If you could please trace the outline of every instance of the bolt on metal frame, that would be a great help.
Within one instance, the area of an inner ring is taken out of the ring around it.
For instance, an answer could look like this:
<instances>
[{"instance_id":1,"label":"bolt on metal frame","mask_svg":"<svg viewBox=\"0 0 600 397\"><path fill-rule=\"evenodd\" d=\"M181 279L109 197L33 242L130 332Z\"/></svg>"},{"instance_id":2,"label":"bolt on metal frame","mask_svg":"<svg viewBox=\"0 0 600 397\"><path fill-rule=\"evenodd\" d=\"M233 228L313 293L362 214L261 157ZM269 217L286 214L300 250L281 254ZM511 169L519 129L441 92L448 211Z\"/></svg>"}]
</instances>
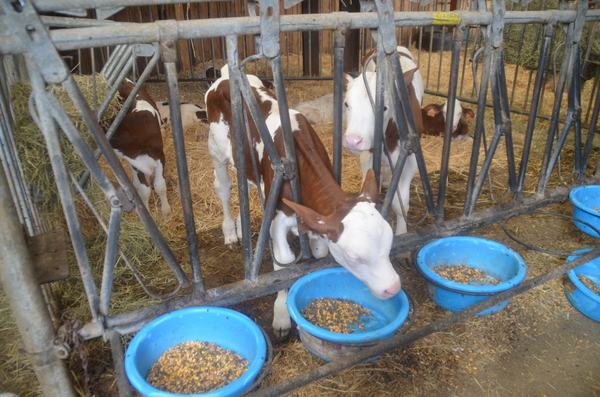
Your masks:
<instances>
[{"instance_id":1,"label":"bolt on metal frame","mask_svg":"<svg viewBox=\"0 0 600 397\"><path fill-rule=\"evenodd\" d=\"M120 395L131 395L125 375L119 335L135 332L155 317L175 309L197 305L226 306L269 294L288 287L298 278L311 271L334 265L333 259L307 260L280 271L259 274L268 238L268 226L273 216L276 194L266 199L265 215L256 249L252 249L247 183L239 183L243 233L245 281L206 290L204 285L196 238L179 103L174 43L181 39L225 36L228 62L230 66L234 116L233 135L239 145L244 141L244 108L257 124L277 170L273 187L279 186L288 177L295 185L294 173L295 161L281 59L279 37L280 32L330 30L334 32L335 111L334 116L334 168L337 180L341 180L341 83L344 40L343 32L349 29L373 29L379 60L377 90L374 103L379 134L381 138L384 90L391 87L393 114L400 129L402 155L394 168L393 181L398 181L407 156L414 153L417 157L429 212L436 223L394 239L391 255L409 252L436 238L467 232L566 198L570 189L579 185L599 182L598 173L589 179L585 176L600 106L600 95L596 97L591 125L584 145L581 131L578 74L579 44L583 22L600 20L600 11L587 9L588 1L578 1L574 9L519 12L506 11L504 1L493 0L493 11L487 10L485 1L477 0L477 11L437 12L394 12L386 0L360 1L365 12L300 15L280 15L279 1L273 0L249 2L250 17L189 21L158 21L146 24L113 24L104 22L97 25L47 31L37 12L58 10L66 5L60 0L22 1L15 3L0 3L0 26L7 28L0 39L0 55L19 54L24 56L33 90L34 113L46 141L92 317L79 333L87 339L103 336L111 342ZM121 166L97 120L59 56L57 50L118 46L103 71L114 84L121 81L135 46L156 42L154 55L160 54L165 67L177 162L178 176L193 280L188 279ZM445 220L444 209L450 147L450 124L446 125L440 183L436 202L428 177L411 112L406 105L408 97L396 51L395 27L430 25L454 26L450 86L448 94L450 111L457 95L461 32L466 26L479 25L486 40L478 99L479 109L462 218ZM544 26L544 48L538 64L542 70L548 57L547 43L554 27L561 23L566 29L568 38L560 76L554 115L548 133L543 169L538 182L537 194L523 197L523 185L541 87L540 76L536 81L524 148L518 173L514 154L502 48L502 30L507 23L537 23ZM119 315L110 315L111 288L115 262L120 249L117 243L123 211L135 210L161 251L178 284L177 289L157 304ZM58 141L59 127L85 162L91 175L100 185L111 208L109 224L103 226L108 234L102 279L99 290L93 279L70 186L85 194L82 187L65 166ZM277 395L378 355L385 349L395 348L465 319L503 300L558 276L600 254L598 249L582 257L503 294L428 326L394 338L342 363L332 363L253 395ZM257 35L258 56L269 60L282 113L282 124L286 145L286 158L280 158L272 147L243 71L244 61L240 62L237 44L240 35ZM34 218L11 140L12 132L8 95L2 95L2 163L9 171L11 196L19 205L20 222L35 223ZM509 170L508 185L514 199L495 207L475 212L475 207L500 139L506 141ZM80 111L100 150L118 179L119 186L114 187L52 93L46 90L46 84L62 84ZM577 181L568 185L548 190L549 181L570 130L575 129ZM484 117L489 85L494 106L494 133L482 166L478 171L479 149L484 138ZM150 5L156 3L150 0L110 1L75 2L83 7ZM569 81L567 121L556 141L562 92ZM45 393L51 395L57 386L45 380L44 370L33 360ZM238 180L246 178L243 153L238 151ZM395 188L390 188L381 206L382 213L387 214ZM380 138L374 157L377 171L385 148ZM55 383L68 390L69 381L65 375L58 375ZM188 284L193 286L192 294L172 296ZM12 276L2 271L2 284L10 284ZM299 202L300 194L296 185L293 197ZM2 202L2 208L13 212L9 204ZM307 249L303 244L302 255L307 259ZM160 4L177 2L161 0Z\"/></svg>"}]
</instances>

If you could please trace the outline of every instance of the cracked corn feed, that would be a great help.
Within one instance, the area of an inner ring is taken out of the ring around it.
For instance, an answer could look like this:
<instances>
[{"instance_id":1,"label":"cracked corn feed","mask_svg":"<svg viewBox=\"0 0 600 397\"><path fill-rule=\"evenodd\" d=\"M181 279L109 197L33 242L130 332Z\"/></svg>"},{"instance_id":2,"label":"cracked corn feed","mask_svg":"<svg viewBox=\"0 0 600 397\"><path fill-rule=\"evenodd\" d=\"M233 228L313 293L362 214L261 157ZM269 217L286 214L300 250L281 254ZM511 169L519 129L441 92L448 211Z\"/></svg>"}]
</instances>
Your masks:
<instances>
[{"instance_id":1,"label":"cracked corn feed","mask_svg":"<svg viewBox=\"0 0 600 397\"><path fill-rule=\"evenodd\" d=\"M191 341L178 344L170 348L151 366L146 379L149 384L160 390L176 394L196 394L209 392L223 387L239 378L247 369L249 362L233 351L225 349L214 343Z\"/></svg>"},{"instance_id":2,"label":"cracked corn feed","mask_svg":"<svg viewBox=\"0 0 600 397\"><path fill-rule=\"evenodd\" d=\"M598 295L600 295L600 289L592 279L584 275L578 275L579 280L589 289L594 293Z\"/></svg>"},{"instance_id":3,"label":"cracked corn feed","mask_svg":"<svg viewBox=\"0 0 600 397\"><path fill-rule=\"evenodd\" d=\"M481 285L495 285L501 282L491 277L484 272L475 268L460 264L462 265L444 265L438 266L432 269L435 273L444 278L456 282L464 284Z\"/></svg>"},{"instance_id":4,"label":"cracked corn feed","mask_svg":"<svg viewBox=\"0 0 600 397\"><path fill-rule=\"evenodd\" d=\"M308 321L314 325L328 330L332 332L347 334L353 333L358 329L366 329L360 317L372 316L371 311L348 299L325 298L318 298L311 300L307 306L302 311L302 316Z\"/></svg>"}]
</instances>

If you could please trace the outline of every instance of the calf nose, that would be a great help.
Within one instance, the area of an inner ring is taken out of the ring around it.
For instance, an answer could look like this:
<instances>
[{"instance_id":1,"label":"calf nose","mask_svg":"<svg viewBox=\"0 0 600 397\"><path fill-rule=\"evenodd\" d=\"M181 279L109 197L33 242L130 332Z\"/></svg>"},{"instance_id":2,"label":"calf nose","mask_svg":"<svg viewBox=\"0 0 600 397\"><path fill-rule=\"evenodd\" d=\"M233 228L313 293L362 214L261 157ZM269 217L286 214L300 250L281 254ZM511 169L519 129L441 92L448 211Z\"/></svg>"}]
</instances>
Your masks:
<instances>
[{"instance_id":1,"label":"calf nose","mask_svg":"<svg viewBox=\"0 0 600 397\"><path fill-rule=\"evenodd\" d=\"M363 144L364 142L362 137L355 135L345 135L344 137L343 144L344 148L351 151L362 150Z\"/></svg>"},{"instance_id":2,"label":"calf nose","mask_svg":"<svg viewBox=\"0 0 600 397\"><path fill-rule=\"evenodd\" d=\"M397 282L385 290L384 291L384 296L387 298L385 299L390 298L394 296L399 293L401 289L401 284L399 280L398 282Z\"/></svg>"}]
</instances>

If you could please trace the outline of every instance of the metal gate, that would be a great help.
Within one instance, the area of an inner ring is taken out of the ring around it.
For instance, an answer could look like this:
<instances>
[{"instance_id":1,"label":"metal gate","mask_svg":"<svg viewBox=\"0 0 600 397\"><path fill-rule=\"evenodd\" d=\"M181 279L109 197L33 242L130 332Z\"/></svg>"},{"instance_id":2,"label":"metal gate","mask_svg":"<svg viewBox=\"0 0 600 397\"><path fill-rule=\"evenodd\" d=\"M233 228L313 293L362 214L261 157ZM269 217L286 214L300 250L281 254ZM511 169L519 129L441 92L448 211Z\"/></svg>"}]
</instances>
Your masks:
<instances>
[{"instance_id":1,"label":"metal gate","mask_svg":"<svg viewBox=\"0 0 600 397\"><path fill-rule=\"evenodd\" d=\"M481 43L480 77L476 99L478 110L462 216L449 220L445 213L449 154L452 143L449 123L446 127L439 182L434 186L429 179L413 122L403 123L402 152L392 178L399 178L405 159L414 152L417 156L430 226L424 226L394 239L391 255L410 252L435 239L471 231L566 198L572 187L600 182L597 164L589 164L600 107L600 95L596 94L586 136L581 120L580 45L584 24L600 22L600 10L590 9L588 1L578 1L559 10L533 11L509 11L504 1L475 1L471 11L437 12L394 12L390 1L360 1L363 12L298 15L283 15L279 0L248 1L248 17L179 21L169 20L142 24L89 21L89 25L48 31L38 13L76 7L73 1L62 0L12 1L0 2L0 53L6 57L22 54L32 90L30 110L44 136L70 236L90 310L90 319L74 334L83 339L102 337L111 343L120 396L132 395L124 372L121 336L136 332L154 318L175 309L201 305L227 306L287 288L304 273L335 265L331 257L311 261L306 244L302 244L303 261L294 266L275 272L260 273L268 241L268 226L273 214L266 213L256 244L252 239L247 184L239 184L243 237L245 280L214 288L205 288L197 241L181 116L175 43L179 40L224 37L233 84L232 91L245 98L249 98L242 71L245 61L239 58L238 40L241 35L253 35L258 52L248 58L267 61L284 115L287 107L279 36L284 32L331 31L333 39L334 117L334 175L341 180L342 86L345 32L352 29L370 30L381 62L378 95L383 92L386 79L396 82L394 93L394 118L403 120L407 95L396 53L397 29L441 25L453 28L448 98L451 115L458 92L464 32L474 26L479 28ZM186 271L144 205L113 151L98 120L104 104L93 111L57 51L94 47L111 48L112 56L101 72L113 88L134 68L137 55L151 58L149 67L133 73L141 86L148 78L149 70L159 61L164 69L168 91L187 246ZM74 395L63 359L69 350L55 340L66 332L64 324L56 333L30 266L31 262L21 230L24 224L29 237L49 232L38 215L18 159L7 78L10 71L2 69L2 138L1 219L6 219L0 238L3 261L23 265L12 268L3 265L0 277L18 321L28 356L46 395ZM547 132L545 153L535 193L525 193L524 186L544 76L537 73L528 112L529 119L520 160L516 158L511 125L510 100L505 76L504 31L507 25L538 24L544 32L537 70L545 70L550 54L550 41L556 29L564 29L565 37L553 111ZM126 313L111 314L111 290L117 257L124 256L117 241L124 213L135 211L171 271L177 286L163 295L147 292L158 302ZM253 393L258 396L279 395L442 329L560 275L600 255L599 248L563 266L440 321L404 335L398 335L343 362L330 363L282 383ZM107 235L100 282L94 279L74 196L81 195ZM505 143L508 168L506 197L498 205L478 211L477 204L489 176L490 166L501 141ZM48 86L62 86L77 108L99 151L93 153ZM86 175L74 175L65 165L59 136L64 136L86 165ZM98 185L110 210L106 224L86 193L85 183L88 173ZM574 167L570 180L552 188L548 186L561 158L572 157ZM153 1L98 0L75 3L82 8L150 5ZM495 120L489 143L485 138L484 116L490 106ZM395 191L391 188L379 208L387 215ZM113 181L98 164L98 156L103 155L115 176ZM574 151L563 151L567 138L573 139ZM381 151L375 151L374 169L381 163ZM245 167L238 167L238 179L245 179ZM480 148L487 142L484 158L480 159ZM23 316L25 306L37 314ZM566 101L566 118L560 118ZM286 7L298 2L284 1Z\"/></svg>"}]
</instances>

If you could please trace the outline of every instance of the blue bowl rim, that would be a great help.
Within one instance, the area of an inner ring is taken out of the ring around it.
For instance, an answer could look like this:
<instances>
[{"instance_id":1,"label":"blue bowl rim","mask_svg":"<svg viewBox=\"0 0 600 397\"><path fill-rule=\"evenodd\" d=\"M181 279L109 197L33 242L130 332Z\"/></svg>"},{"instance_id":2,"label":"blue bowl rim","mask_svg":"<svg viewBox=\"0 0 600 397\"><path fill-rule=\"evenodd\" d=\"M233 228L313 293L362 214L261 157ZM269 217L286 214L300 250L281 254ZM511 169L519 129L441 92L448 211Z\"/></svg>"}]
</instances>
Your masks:
<instances>
[{"instance_id":1,"label":"blue bowl rim","mask_svg":"<svg viewBox=\"0 0 600 397\"><path fill-rule=\"evenodd\" d=\"M584 186L580 186L573 189L569 192L569 198L575 207L588 213L596 216L600 216L600 211L594 209L582 203L577 196L580 192L590 189L600 190L600 185L586 185Z\"/></svg>"},{"instance_id":2,"label":"blue bowl rim","mask_svg":"<svg viewBox=\"0 0 600 397\"><path fill-rule=\"evenodd\" d=\"M417 253L415 260L416 265L426 280L441 288L459 291L464 294L493 294L507 290L519 284L525 279L527 270L525 262L517 252L502 244L491 240L478 237L466 236L452 236L439 239L431 242L423 246ZM422 263L422 257L421 255L441 244L446 243L453 240L470 242L475 241L481 242L499 248L516 259L518 266L517 274L512 278L506 281L493 285L472 285L456 282L445 278L432 271L429 267Z\"/></svg>"},{"instance_id":3,"label":"blue bowl rim","mask_svg":"<svg viewBox=\"0 0 600 397\"><path fill-rule=\"evenodd\" d=\"M323 269L307 274L296 281L289 290L287 300L287 305L290 315L297 325L307 332L318 338L339 343L361 343L381 339L380 336L390 335L403 325L408 317L410 307L408 299L403 289L395 296L388 299L400 299L401 308L396 317L386 325L376 330L365 332L349 334L336 333L317 326L311 323L303 317L294 302L298 289L308 282L317 278L334 274L346 274L354 277L349 271L342 267L335 267L333 268Z\"/></svg>"},{"instance_id":4,"label":"blue bowl rim","mask_svg":"<svg viewBox=\"0 0 600 397\"><path fill-rule=\"evenodd\" d=\"M568 271L567 274L570 281L587 297L595 301L600 304L600 296L589 289L584 283L580 281L574 268L573 270ZM582 255L574 255L567 257L566 262L569 262ZM576 253L580 253L582 254L586 252L592 251L592 249L581 249L574 252ZM585 264L592 263L589 262Z\"/></svg>"},{"instance_id":5,"label":"blue bowl rim","mask_svg":"<svg viewBox=\"0 0 600 397\"><path fill-rule=\"evenodd\" d=\"M221 307L203 306L180 309L164 314L153 320L143 327L134 337L131 341L127 349L125 356L126 363L134 359L128 352L130 347L139 348L139 344L145 335L142 330L146 330L171 319L173 316L177 316L183 314L192 314L200 312L209 313L219 313L235 319L253 329L256 337L257 345L257 351L265 351L262 355L263 359L258 359L262 354L257 354L256 359L250 363L246 372L234 381L218 389L204 393L185 395L202 397L221 396L226 393L235 391L230 389L239 388L240 383L250 383L249 388L262 369L266 358L267 351L267 346L264 334L257 324L244 314L233 310ZM177 394L166 392L154 387L147 382L145 376L142 376L138 370L136 365L127 365L126 368L131 366L136 370L132 373L126 372L128 378L132 384L139 391L143 393L140 388L149 390L143 392L150 392L149 396L174 397L182 396L182 394ZM245 390L239 390L240 393Z\"/></svg>"}]
</instances>

